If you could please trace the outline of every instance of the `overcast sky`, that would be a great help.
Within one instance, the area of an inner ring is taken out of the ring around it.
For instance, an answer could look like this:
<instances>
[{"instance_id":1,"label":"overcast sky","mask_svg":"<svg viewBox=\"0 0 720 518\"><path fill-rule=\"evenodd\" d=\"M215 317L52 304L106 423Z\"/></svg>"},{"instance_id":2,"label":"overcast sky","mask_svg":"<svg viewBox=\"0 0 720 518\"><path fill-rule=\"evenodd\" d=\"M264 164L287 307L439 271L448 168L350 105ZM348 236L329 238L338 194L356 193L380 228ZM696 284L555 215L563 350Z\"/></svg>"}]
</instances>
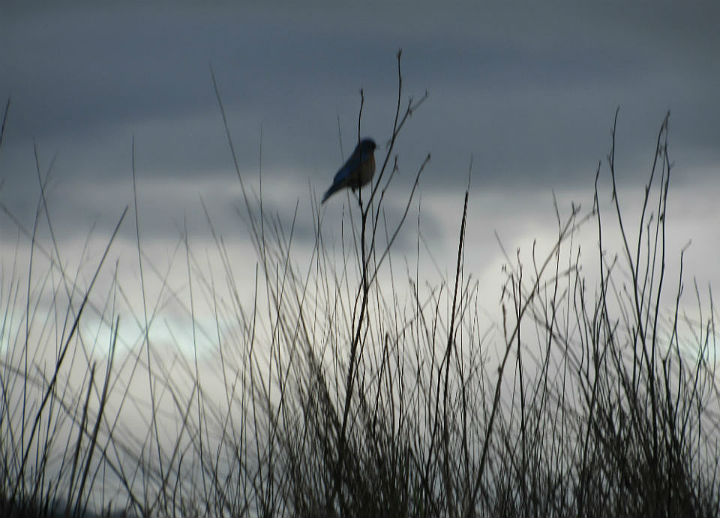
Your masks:
<instances>
[{"instance_id":1,"label":"overcast sky","mask_svg":"<svg viewBox=\"0 0 720 518\"><path fill-rule=\"evenodd\" d=\"M595 169L608 153L614 109L621 106L618 127L618 173L629 203L639 203L636 190L647 177L659 125L670 109L670 155L674 162L670 209L679 247L692 238L689 261L701 283L719 280L720 212L715 201L720 184L720 8L717 3L660 3L534 4L522 7L499 4L446 5L436 2L387 7L386 2L359 2L348 8L324 1L272 7L249 2L73 4L0 3L0 102L12 98L0 163L0 201L30 227L39 193L33 146L37 147L42 174L53 164L47 196L59 238L82 239L94 223L107 230L132 200L131 152L133 136L142 226L147 239L174 241L185 217L202 240L201 196L227 241L247 242L247 231L235 212L241 199L211 81L210 66L215 71L244 178L256 186L262 148L263 199L288 224L298 202L301 240L311 233L310 190L320 196L355 143L360 87L365 91L363 134L376 138L383 154L390 132L396 92L396 51L402 47L405 94L420 98L427 90L429 98L407 124L396 149L402 170L390 193L403 201L415 171L427 152L433 156L420 181L426 233L440 245L455 241L470 161L473 156L470 234L477 249L475 265L498 270L496 230L514 246L528 246L544 224L553 222L552 192L568 205L573 198L591 199ZM5 252L15 245L16 225L2 213L0 217L0 239ZM344 194L327 202L325 226L333 226L348 200ZM126 224L125 235L132 236L135 228Z\"/></svg>"}]
</instances>

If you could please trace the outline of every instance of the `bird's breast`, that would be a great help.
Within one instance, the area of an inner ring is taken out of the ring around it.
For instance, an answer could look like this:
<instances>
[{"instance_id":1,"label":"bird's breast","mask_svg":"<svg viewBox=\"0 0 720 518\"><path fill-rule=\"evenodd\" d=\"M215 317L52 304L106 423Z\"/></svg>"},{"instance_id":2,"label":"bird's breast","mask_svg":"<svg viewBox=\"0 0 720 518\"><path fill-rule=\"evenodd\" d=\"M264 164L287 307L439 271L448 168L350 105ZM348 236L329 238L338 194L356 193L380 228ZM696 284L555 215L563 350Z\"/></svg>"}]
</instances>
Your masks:
<instances>
[{"instance_id":1,"label":"bird's breast","mask_svg":"<svg viewBox=\"0 0 720 518\"><path fill-rule=\"evenodd\" d=\"M375 171L376 167L375 159L372 153L369 158L363 162L362 166L361 175L361 185L364 185L371 181Z\"/></svg>"}]
</instances>

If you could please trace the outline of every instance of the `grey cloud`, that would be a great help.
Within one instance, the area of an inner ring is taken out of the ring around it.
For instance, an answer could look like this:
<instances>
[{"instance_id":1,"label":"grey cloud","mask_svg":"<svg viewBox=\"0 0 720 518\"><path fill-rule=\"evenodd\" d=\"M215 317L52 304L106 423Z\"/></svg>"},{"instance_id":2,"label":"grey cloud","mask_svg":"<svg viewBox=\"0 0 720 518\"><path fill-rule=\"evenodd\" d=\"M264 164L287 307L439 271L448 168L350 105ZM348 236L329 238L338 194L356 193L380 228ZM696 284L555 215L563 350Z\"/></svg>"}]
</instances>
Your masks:
<instances>
[{"instance_id":1,"label":"grey cloud","mask_svg":"<svg viewBox=\"0 0 720 518\"><path fill-rule=\"evenodd\" d=\"M406 93L420 97L427 88L431 97L410 120L398 144L402 180L408 181L428 151L434 156L421 181L427 190L457 191L460 200L472 154L474 188L545 189L591 185L596 164L608 152L614 107L621 105L618 151L624 182L644 181L658 127L667 109L671 110L671 154L684 174L714 174L720 161L720 105L717 101L720 65L716 57L720 37L712 22L719 15L716 5L668 5L536 6L388 6L380 3L343 9L321 2L300 8L288 4L276 9L240 3L206 8L153 6L12 7L0 23L0 69L0 96L13 98L6 143L0 154L1 200L29 213L38 196L31 141L38 143L44 167L57 151L54 181L72 194L73 203L60 208L64 217L81 219L104 208L89 191L81 197L75 184L97 189L99 201L112 185L123 185L114 198L118 207L129 202L131 139L135 136L137 176L167 182L197 182L200 195L202 180L236 182L210 78L210 63L216 73L243 175L259 171L261 141L263 182L324 186L342 162L337 133L337 117L341 124L345 157L354 145L360 86L366 93L362 130L382 144L389 134L395 102L395 50L402 46ZM181 204L169 188L164 199L155 199L152 220L178 221ZM226 211L237 201L232 196L216 203ZM287 212L292 200L278 200L278 211ZM293 198L306 197L306 187Z\"/></svg>"}]
</instances>

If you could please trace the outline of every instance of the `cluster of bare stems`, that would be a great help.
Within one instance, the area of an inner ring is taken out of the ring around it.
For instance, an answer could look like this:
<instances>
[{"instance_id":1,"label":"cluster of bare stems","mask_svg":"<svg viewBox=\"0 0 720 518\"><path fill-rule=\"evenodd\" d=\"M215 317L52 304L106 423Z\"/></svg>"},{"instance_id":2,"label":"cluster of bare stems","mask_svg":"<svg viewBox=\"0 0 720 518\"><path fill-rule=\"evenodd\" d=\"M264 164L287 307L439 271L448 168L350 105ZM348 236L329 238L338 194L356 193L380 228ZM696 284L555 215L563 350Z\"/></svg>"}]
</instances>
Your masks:
<instances>
[{"instance_id":1,"label":"cluster of bare stems","mask_svg":"<svg viewBox=\"0 0 720 518\"><path fill-rule=\"evenodd\" d=\"M57 238L46 188L52 165L43 173L35 150L40 196L32 229L26 229L5 205L0 206L30 245L30 265L0 271L0 461L0 514L79 515L95 510L140 515L451 515L716 515L720 513L716 336L712 295L708 313L695 286L698 310L693 316L683 311L682 249L676 291L668 309L666 230L671 163L668 151L668 115L661 125L637 227L626 218L617 182L615 148L616 112L607 166L613 218L604 215L601 162L595 174L594 204L588 212L573 203L565 216L555 202L557 234L550 249L541 255L533 242L530 264L507 254L497 324L480 315L478 303L491 297L465 267L470 185L465 190L453 278L431 285L417 271L400 271L394 258L430 154L415 168L406 198L389 223L386 194L399 176L398 138L406 123L428 97L405 97L400 52L397 53L397 98L384 158L369 191L360 191L341 221L341 254L333 254L323 235L324 213L312 195L314 241L309 265L299 265L294 256L297 209L289 225L263 207L262 178L259 193L252 193L242 175L215 74L212 81L242 196L242 209L257 256L251 308L242 303L248 284L236 279L233 258L202 203L223 273L204 268L185 227L178 243L186 278L187 300L168 284L169 273L145 253L132 142L134 232L142 307L121 304L127 288L117 283L119 258L108 274L111 252L129 208L122 211L88 280L70 271ZM168 299L182 308L191 326L194 354L161 350L152 332ZM598 279L587 277L576 235L596 223ZM83 329L89 315L107 330L107 345ZM201 302L207 301L216 321L209 329L198 316ZM121 333L121 314L141 331L133 338ZM356 133L360 139L365 98L361 89ZM163 287L156 301L148 296L151 279ZM41 300L53 300L51 316L42 317ZM7 101L0 133L1 150L10 106ZM110 276L108 292L98 294L101 276ZM49 247L38 237L41 224L49 229ZM622 248L609 250L613 228ZM17 272L26 274L27 289L21 290ZM211 355L200 351L209 342Z\"/></svg>"}]
</instances>

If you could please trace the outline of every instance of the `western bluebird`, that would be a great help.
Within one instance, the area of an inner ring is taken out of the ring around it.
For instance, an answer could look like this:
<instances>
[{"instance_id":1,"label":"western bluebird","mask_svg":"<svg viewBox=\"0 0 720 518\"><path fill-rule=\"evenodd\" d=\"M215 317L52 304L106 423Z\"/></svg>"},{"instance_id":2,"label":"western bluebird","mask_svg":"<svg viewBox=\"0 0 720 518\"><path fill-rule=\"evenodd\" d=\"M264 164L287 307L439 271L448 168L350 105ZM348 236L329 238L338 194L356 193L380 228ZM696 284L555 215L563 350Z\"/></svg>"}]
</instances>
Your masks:
<instances>
[{"instance_id":1,"label":"western bluebird","mask_svg":"<svg viewBox=\"0 0 720 518\"><path fill-rule=\"evenodd\" d=\"M374 151L376 148L376 144L371 138L365 138L359 142L352 154L336 174L332 184L322 198L322 204L334 193L344 188L349 187L354 191L360 188L370 182L374 174L376 166L374 156Z\"/></svg>"}]
</instances>

